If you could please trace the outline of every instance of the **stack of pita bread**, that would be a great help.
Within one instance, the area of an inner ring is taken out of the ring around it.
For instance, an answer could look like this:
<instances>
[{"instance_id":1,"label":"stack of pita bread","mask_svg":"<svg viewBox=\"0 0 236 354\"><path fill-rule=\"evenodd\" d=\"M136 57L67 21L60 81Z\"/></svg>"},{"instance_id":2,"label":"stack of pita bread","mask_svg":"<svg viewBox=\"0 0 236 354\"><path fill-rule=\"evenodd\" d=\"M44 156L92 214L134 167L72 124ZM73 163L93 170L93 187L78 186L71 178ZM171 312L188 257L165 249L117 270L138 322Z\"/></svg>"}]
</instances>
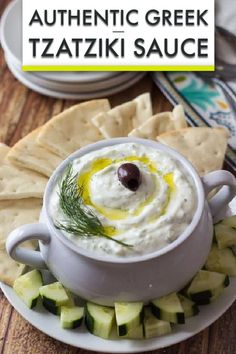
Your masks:
<instances>
[{"instance_id":1,"label":"stack of pita bread","mask_svg":"<svg viewBox=\"0 0 236 354\"><path fill-rule=\"evenodd\" d=\"M176 106L172 112L166 112L153 115L151 98L149 93L145 93L133 100L111 109L108 99L94 100L76 105L54 117L43 126L35 130L19 141L11 149L4 144L0 144L0 274L0 280L11 285L22 271L24 266L16 263L7 256L5 249L5 242L8 235L13 229L23 224L37 222L42 205L43 194L48 179L56 167L69 155L83 146L93 143L99 140L117 137L138 137L156 140L177 150L185 156L195 167L200 175L222 168L227 145L228 133L224 128L212 128L204 127L196 128L188 127L182 106ZM28 242L26 247L35 248L34 243Z\"/></svg>"}]
</instances>

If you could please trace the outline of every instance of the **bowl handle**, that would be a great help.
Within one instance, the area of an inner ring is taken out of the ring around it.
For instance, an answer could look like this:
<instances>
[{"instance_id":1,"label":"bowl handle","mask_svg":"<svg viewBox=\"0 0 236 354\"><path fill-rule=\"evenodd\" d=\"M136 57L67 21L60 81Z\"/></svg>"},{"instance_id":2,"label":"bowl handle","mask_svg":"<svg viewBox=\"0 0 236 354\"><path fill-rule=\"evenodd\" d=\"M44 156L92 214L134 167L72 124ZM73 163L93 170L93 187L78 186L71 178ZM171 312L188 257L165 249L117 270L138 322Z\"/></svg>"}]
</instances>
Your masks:
<instances>
[{"instance_id":1,"label":"bowl handle","mask_svg":"<svg viewBox=\"0 0 236 354\"><path fill-rule=\"evenodd\" d=\"M46 269L47 267L41 255L40 251L36 251L23 248L18 246L22 243L29 240L40 240L45 243L50 243L50 234L48 229L46 225L38 223L30 224L22 226L18 228L11 232L7 239L6 244L6 248L7 252L11 258L18 262L37 268L42 269Z\"/></svg>"},{"instance_id":2,"label":"bowl handle","mask_svg":"<svg viewBox=\"0 0 236 354\"><path fill-rule=\"evenodd\" d=\"M207 195L215 188L221 186L220 190L209 200L209 206L213 217L214 223L219 221L218 213L224 209L228 204L236 195L236 178L231 173L227 171L222 170L220 171L215 171L207 174L206 176L202 177L203 187L204 185L205 194Z\"/></svg>"}]
</instances>

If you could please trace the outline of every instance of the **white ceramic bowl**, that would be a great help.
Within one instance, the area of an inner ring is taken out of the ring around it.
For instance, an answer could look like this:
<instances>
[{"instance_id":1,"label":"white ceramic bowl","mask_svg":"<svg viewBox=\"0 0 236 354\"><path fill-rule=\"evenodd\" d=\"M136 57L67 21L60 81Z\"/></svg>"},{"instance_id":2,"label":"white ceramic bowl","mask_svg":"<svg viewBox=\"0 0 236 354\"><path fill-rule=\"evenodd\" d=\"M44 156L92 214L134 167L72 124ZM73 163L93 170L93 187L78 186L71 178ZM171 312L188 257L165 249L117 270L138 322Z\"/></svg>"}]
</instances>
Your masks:
<instances>
[{"instance_id":1,"label":"white ceramic bowl","mask_svg":"<svg viewBox=\"0 0 236 354\"><path fill-rule=\"evenodd\" d=\"M145 302L168 293L179 290L187 284L195 274L204 264L211 246L213 231L212 219L222 208L228 204L236 194L236 178L227 171L218 171L210 173L201 179L191 164L181 155L168 147L156 142L135 138L119 138L102 141L83 148L73 154L58 167L48 182L44 197L43 211L40 219L40 223L22 226L11 233L8 238L6 246L9 254L15 260L32 266L36 268L48 268L57 279L74 293L86 299L102 304L111 305L116 301L136 301L141 300ZM183 167L192 178L195 186L197 198L197 206L195 214L191 223L179 237L174 242L162 249L152 253L128 258L119 258L99 256L77 246L54 227L48 211L51 192L58 178L70 161L87 153L104 147L128 142L134 142L166 152L181 163ZM23 242L31 239L39 239L40 252L28 250L18 247ZM224 185L208 204L206 197L210 191L216 187Z\"/></svg>"}]
</instances>

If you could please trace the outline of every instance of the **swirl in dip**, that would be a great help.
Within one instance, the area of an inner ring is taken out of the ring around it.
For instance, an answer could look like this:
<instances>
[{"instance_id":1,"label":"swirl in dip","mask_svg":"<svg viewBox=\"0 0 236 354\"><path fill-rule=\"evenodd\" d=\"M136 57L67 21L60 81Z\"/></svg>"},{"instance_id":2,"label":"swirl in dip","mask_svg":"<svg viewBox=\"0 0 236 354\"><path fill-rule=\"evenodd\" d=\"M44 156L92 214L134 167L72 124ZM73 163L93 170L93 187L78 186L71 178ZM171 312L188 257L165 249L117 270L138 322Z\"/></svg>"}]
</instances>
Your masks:
<instances>
[{"instance_id":1,"label":"swirl in dip","mask_svg":"<svg viewBox=\"0 0 236 354\"><path fill-rule=\"evenodd\" d=\"M73 174L77 174L78 185L83 187L82 197L84 202L100 220L109 236L132 246L132 248L126 247L104 237L79 237L68 232L61 231L78 246L99 254L121 257L127 257L154 252L162 248L176 240L192 220L196 207L196 195L192 180L180 163L165 152L136 143L125 143L118 145L110 146L87 154L74 160L72 164ZM117 172L119 167L125 163L133 163L139 168L141 175L141 183L137 191L131 191L120 182ZM56 185L50 199L50 213L54 221L60 222L66 219L60 207L58 190L60 186Z\"/></svg>"}]
</instances>

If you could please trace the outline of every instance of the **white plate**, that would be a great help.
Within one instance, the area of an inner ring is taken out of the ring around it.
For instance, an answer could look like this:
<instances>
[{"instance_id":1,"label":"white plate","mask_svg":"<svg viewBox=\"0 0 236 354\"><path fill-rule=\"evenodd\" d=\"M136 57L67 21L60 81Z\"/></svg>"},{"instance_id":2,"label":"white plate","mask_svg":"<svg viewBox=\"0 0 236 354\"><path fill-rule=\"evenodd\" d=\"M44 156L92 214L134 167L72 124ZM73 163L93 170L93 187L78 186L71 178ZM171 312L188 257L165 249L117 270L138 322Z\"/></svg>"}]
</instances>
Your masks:
<instances>
[{"instance_id":1,"label":"white plate","mask_svg":"<svg viewBox=\"0 0 236 354\"><path fill-rule=\"evenodd\" d=\"M81 328L74 330L63 330L60 326L60 322L57 316L51 314L44 309L41 304L38 304L35 310L29 310L14 292L12 288L2 283L0 285L3 292L11 304L29 323L51 337L70 345L89 350L111 353L134 353L159 349L178 343L193 336L206 328L218 319L233 303L236 299L236 277L230 279L230 283L229 287L225 288L223 294L212 304L200 307L200 313L196 316L187 319L185 325L174 325L172 333L158 338L139 340L116 339L112 340L105 340L90 334L83 325ZM236 198L234 198L226 212L227 217L228 216L236 213Z\"/></svg>"},{"instance_id":2,"label":"white plate","mask_svg":"<svg viewBox=\"0 0 236 354\"><path fill-rule=\"evenodd\" d=\"M186 325L175 325L172 333L158 338L142 340L131 340L123 339L105 340L90 334L84 326L75 330L63 330L60 326L60 322L58 317L49 313L39 304L35 310L29 310L10 287L2 283L0 283L3 292L11 304L21 315L24 318L35 327L51 337L70 345L89 350L111 353L131 353L154 350L172 345L187 339L203 330L219 318L232 304L236 298L236 278L231 278L231 283L229 287L225 289L220 298L210 305L200 307L200 312L197 316L187 319Z\"/></svg>"},{"instance_id":3,"label":"white plate","mask_svg":"<svg viewBox=\"0 0 236 354\"><path fill-rule=\"evenodd\" d=\"M21 24L22 12L21 1L13 1L8 5L3 14L1 18L0 29L0 36L1 44L3 48L5 53L12 58L15 64L21 65L22 59L22 22Z\"/></svg>"},{"instance_id":4,"label":"white plate","mask_svg":"<svg viewBox=\"0 0 236 354\"><path fill-rule=\"evenodd\" d=\"M47 96L61 99L76 100L83 100L95 98L99 98L112 95L119 92L124 90L139 81L146 73L138 73L136 76L122 84L113 87L109 89L102 90L96 91L92 91L85 93L72 93L55 90L48 89L44 87L34 83L28 79L24 72L18 71L12 63L8 62L8 58L6 57L7 64L10 70L15 77L23 84L33 90L39 93Z\"/></svg>"},{"instance_id":5,"label":"white plate","mask_svg":"<svg viewBox=\"0 0 236 354\"><path fill-rule=\"evenodd\" d=\"M140 74L137 72L122 72L121 75L101 81L97 81L90 83L74 83L58 82L45 79L36 75L32 72L22 72L21 66L15 65L15 63L11 61L7 54L5 55L7 63L17 71L19 75L23 75L27 79L36 85L38 85L50 90L61 91L59 92L75 93L80 94L88 93L100 90L104 90L111 89L115 87L125 83L134 78Z\"/></svg>"},{"instance_id":6,"label":"white plate","mask_svg":"<svg viewBox=\"0 0 236 354\"><path fill-rule=\"evenodd\" d=\"M21 67L22 59L22 5L21 0L17 0L10 3L7 7L3 14L1 19L0 34L1 43L4 51L12 62L16 65ZM35 75L42 78L53 81L66 82L70 83L77 82L75 83L91 82L105 80L109 78L113 78L121 74L118 72L35 72Z\"/></svg>"},{"instance_id":7,"label":"white plate","mask_svg":"<svg viewBox=\"0 0 236 354\"><path fill-rule=\"evenodd\" d=\"M92 84L94 82L98 81L102 81L102 80L119 76L120 72L81 72L75 71L77 72L33 72L39 77L41 77L48 80L61 82L76 83L80 82L81 83L88 82Z\"/></svg>"}]
</instances>

